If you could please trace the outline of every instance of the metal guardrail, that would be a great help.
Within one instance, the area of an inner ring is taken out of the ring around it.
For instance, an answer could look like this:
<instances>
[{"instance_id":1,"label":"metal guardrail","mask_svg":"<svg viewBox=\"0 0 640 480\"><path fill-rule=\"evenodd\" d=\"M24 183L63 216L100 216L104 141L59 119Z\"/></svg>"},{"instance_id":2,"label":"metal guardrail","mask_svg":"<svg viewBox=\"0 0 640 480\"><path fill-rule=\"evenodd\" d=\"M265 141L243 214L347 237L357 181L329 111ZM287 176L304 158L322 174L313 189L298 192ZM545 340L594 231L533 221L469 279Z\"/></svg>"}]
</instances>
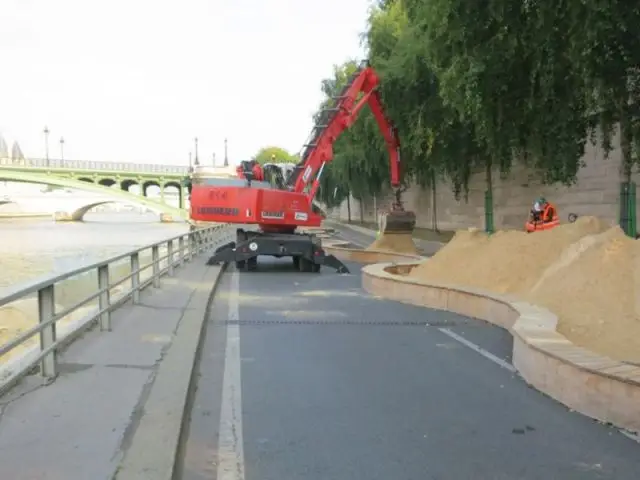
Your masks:
<instances>
[{"instance_id":1,"label":"metal guardrail","mask_svg":"<svg viewBox=\"0 0 640 480\"><path fill-rule=\"evenodd\" d=\"M189 166L178 166L158 164L148 164L117 162L100 162L94 161L72 160L31 158L27 159L16 159L4 157L0 159L0 167L27 168L37 170L54 170L58 169L75 170L85 170L109 172L114 171L120 172L135 173L179 174L185 176L189 174L190 170Z\"/></svg>"},{"instance_id":2,"label":"metal guardrail","mask_svg":"<svg viewBox=\"0 0 640 480\"><path fill-rule=\"evenodd\" d=\"M129 300L134 304L140 303L140 292L150 284L159 289L161 276L172 276L175 269L211 247L219 240L227 225L216 226L198 229L83 267L65 273L45 280L40 280L0 297L0 307L7 306L13 302L37 295L38 323L0 347L0 359L17 347L22 346L38 333L40 350L35 356L9 372L4 379L0 377L0 396L4 394L39 364L41 376L47 381L53 380L57 375L58 371L57 355L60 349L82 332L97 322L101 331L109 331L111 327L111 312ZM97 291L61 311L56 311L56 303L55 286L66 280L93 273L97 276ZM58 339L56 328L57 322L96 300L98 304L96 309L80 320L78 325ZM128 259L131 272L115 280L110 276L110 267ZM117 298L112 299L111 294L113 289L128 283L129 288ZM151 250L151 262L141 265L141 253ZM141 279L141 273L151 269L149 278ZM0 371L7 365L0 363ZM161 255L163 249L167 254Z\"/></svg>"}]
</instances>

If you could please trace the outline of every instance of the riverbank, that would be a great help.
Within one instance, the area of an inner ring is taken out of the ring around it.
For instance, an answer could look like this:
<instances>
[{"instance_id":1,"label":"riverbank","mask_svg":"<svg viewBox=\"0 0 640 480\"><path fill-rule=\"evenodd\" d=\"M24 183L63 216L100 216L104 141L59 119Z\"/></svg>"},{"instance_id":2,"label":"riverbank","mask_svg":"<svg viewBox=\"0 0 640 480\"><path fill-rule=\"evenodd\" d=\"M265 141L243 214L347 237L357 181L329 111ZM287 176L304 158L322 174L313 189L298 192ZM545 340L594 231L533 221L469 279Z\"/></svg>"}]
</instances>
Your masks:
<instances>
[{"instance_id":1,"label":"riverbank","mask_svg":"<svg viewBox=\"0 0 640 480\"><path fill-rule=\"evenodd\" d=\"M52 218L52 214L44 212L36 212L30 213L32 212L20 213L8 213L0 212L0 220L26 219L34 218L35 219L48 218Z\"/></svg>"}]
</instances>

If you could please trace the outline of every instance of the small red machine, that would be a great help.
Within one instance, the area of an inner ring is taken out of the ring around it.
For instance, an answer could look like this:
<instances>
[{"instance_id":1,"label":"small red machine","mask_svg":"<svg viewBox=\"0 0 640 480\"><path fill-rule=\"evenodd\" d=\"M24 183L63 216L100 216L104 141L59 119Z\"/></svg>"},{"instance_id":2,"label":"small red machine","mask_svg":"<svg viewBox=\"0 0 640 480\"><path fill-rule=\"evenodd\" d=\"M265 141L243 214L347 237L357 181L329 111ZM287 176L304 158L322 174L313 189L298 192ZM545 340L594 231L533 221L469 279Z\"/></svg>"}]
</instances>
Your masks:
<instances>
[{"instance_id":1,"label":"small red machine","mask_svg":"<svg viewBox=\"0 0 640 480\"><path fill-rule=\"evenodd\" d=\"M358 114L365 105L369 105L384 137L390 156L391 184L395 192L395 200L390 211L383 216L384 232L411 233L415 226L415 214L404 210L401 200L401 169L398 134L384 114L378 90L379 78L371 66L365 63L350 78L340 95L333 100L335 105L322 111L299 162L288 177L272 165L261 166L256 161L244 161L238 168L238 176L246 181L244 186L219 186L194 183L190 191L191 217L194 221L258 225L259 231L237 230L237 241L218 250L208 263L235 261L238 268L256 269L258 255L291 256L295 265L302 271L318 272L322 264L330 265L340 272L347 271L346 266L334 257L325 254L319 238L311 234L296 233L298 227L319 227L324 217L314 211L313 202L324 166L333 159L333 145L341 133L355 122ZM272 181L266 184L267 176Z\"/></svg>"}]
</instances>

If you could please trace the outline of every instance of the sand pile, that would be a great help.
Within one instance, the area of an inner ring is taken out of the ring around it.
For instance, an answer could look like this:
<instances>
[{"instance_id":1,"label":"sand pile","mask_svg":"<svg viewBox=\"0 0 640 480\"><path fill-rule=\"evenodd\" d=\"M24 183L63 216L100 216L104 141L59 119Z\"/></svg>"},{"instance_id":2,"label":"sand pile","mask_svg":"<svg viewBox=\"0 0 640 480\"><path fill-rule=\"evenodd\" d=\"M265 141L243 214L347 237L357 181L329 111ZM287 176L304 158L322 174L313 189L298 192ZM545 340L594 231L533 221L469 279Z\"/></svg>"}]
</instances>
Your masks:
<instances>
[{"instance_id":1,"label":"sand pile","mask_svg":"<svg viewBox=\"0 0 640 480\"><path fill-rule=\"evenodd\" d=\"M401 253L419 255L419 252L415 245L411 235L404 233L386 233L378 236L378 238L365 250L375 250L390 251L396 253Z\"/></svg>"},{"instance_id":2,"label":"sand pile","mask_svg":"<svg viewBox=\"0 0 640 480\"><path fill-rule=\"evenodd\" d=\"M474 286L499 293L508 293L550 309L559 316L558 331L577 344L616 359L640 363L640 242L626 237L618 227L611 228L594 217L581 217L575 223L532 234L514 231L503 231L490 236L478 231L461 231L431 259L416 267L409 275L429 281Z\"/></svg>"},{"instance_id":3,"label":"sand pile","mask_svg":"<svg viewBox=\"0 0 640 480\"><path fill-rule=\"evenodd\" d=\"M560 226L550 230L530 234L520 231L500 231L490 236L483 232L474 230L457 232L453 239L430 259L413 270L411 276L427 280L474 286L500 293L518 293L530 290L547 268L560 258L566 248L586 236L601 233L607 229L607 225L593 217L580 217L575 223Z\"/></svg>"},{"instance_id":4,"label":"sand pile","mask_svg":"<svg viewBox=\"0 0 640 480\"><path fill-rule=\"evenodd\" d=\"M544 306L559 316L558 331L576 344L616 359L640 364L640 242L625 236L620 227L614 227L567 265L548 275L546 279L524 297L533 303Z\"/></svg>"}]
</instances>

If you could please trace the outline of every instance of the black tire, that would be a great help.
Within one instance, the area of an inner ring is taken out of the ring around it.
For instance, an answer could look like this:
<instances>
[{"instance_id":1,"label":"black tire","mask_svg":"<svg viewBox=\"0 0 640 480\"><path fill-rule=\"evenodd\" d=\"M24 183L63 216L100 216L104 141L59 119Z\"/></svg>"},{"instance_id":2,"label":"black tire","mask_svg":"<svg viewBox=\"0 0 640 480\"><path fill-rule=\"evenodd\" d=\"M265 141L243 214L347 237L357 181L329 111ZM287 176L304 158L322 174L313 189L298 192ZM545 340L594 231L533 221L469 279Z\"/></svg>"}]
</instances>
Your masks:
<instances>
[{"instance_id":1,"label":"black tire","mask_svg":"<svg viewBox=\"0 0 640 480\"><path fill-rule=\"evenodd\" d=\"M578 216L578 215L574 213L570 213L568 216L568 219L570 223L574 223L577 220Z\"/></svg>"},{"instance_id":2,"label":"black tire","mask_svg":"<svg viewBox=\"0 0 640 480\"><path fill-rule=\"evenodd\" d=\"M299 261L298 268L300 272L310 272L311 270L312 263L306 258L302 256L300 258L299 256Z\"/></svg>"},{"instance_id":3,"label":"black tire","mask_svg":"<svg viewBox=\"0 0 640 480\"><path fill-rule=\"evenodd\" d=\"M244 260L239 260L241 261L236 261L235 264L237 270L243 270L245 267L246 261Z\"/></svg>"},{"instance_id":4,"label":"black tire","mask_svg":"<svg viewBox=\"0 0 640 480\"><path fill-rule=\"evenodd\" d=\"M293 264L295 269L299 269L300 263L300 257L298 256L293 256L292 258Z\"/></svg>"},{"instance_id":5,"label":"black tire","mask_svg":"<svg viewBox=\"0 0 640 480\"><path fill-rule=\"evenodd\" d=\"M311 269L312 273L319 273L321 269L321 264L311 263Z\"/></svg>"},{"instance_id":6,"label":"black tire","mask_svg":"<svg viewBox=\"0 0 640 480\"><path fill-rule=\"evenodd\" d=\"M257 270L258 262L258 257L256 256L251 258L250 257L247 261L246 266L247 271L253 271Z\"/></svg>"}]
</instances>

